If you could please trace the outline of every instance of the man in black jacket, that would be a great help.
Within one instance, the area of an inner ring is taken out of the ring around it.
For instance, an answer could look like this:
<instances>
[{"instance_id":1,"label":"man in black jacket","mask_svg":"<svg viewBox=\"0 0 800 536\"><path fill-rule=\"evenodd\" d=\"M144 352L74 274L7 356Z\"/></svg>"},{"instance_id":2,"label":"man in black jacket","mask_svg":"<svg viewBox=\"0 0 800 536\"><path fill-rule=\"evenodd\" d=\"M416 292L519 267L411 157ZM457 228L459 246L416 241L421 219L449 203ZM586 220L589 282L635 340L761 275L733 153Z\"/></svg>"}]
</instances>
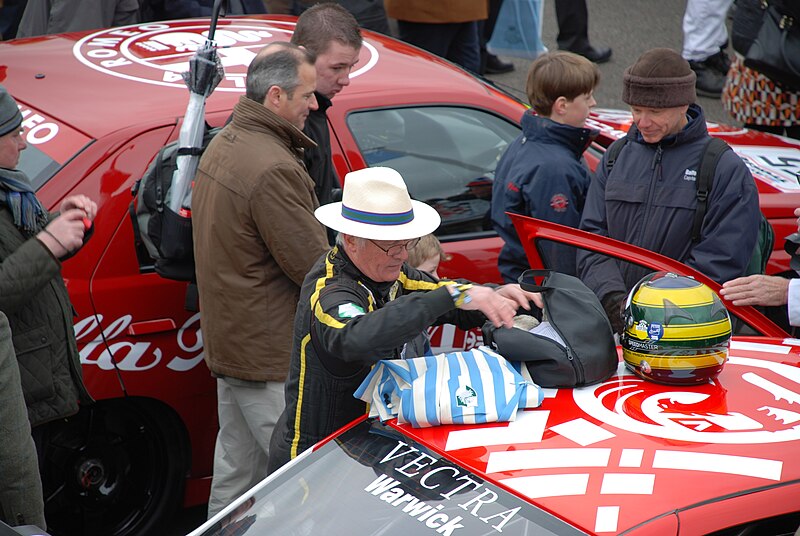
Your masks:
<instances>
[{"instance_id":1,"label":"man in black jacket","mask_svg":"<svg viewBox=\"0 0 800 536\"><path fill-rule=\"evenodd\" d=\"M272 472L308 448L365 412L366 404L355 398L354 393L374 363L380 360L416 357L411 343L430 325L452 323L463 329L482 326L487 319L498 327L510 327L518 308L530 309L530 300L542 307L540 295L524 291L516 283L495 288L462 281L442 280L407 265L408 250L416 245L421 237L434 231L440 225L440 216L431 206L410 199L405 183L398 172L390 168L372 167L349 173L345 182L343 200L320 207L314 213L318 220L339 233L336 246L318 260L303 282L295 318L293 344L289 374L285 387L286 407L277 423L271 440L268 470Z\"/></svg>"},{"instance_id":2,"label":"man in black jacket","mask_svg":"<svg viewBox=\"0 0 800 536\"><path fill-rule=\"evenodd\" d=\"M303 132L316 143L318 147L305 150L304 160L309 173L315 183L315 191L321 205L335 201L341 194L339 181L335 174L331 159L331 145L326 113L328 108L332 105L331 99L348 85L350 73L358 61L362 40L358 24L355 18L342 6L332 3L316 4L299 17L291 42L296 45L304 47L316 56L315 66L317 74L317 85L315 93L319 108L311 112L307 119Z\"/></svg>"}]
</instances>

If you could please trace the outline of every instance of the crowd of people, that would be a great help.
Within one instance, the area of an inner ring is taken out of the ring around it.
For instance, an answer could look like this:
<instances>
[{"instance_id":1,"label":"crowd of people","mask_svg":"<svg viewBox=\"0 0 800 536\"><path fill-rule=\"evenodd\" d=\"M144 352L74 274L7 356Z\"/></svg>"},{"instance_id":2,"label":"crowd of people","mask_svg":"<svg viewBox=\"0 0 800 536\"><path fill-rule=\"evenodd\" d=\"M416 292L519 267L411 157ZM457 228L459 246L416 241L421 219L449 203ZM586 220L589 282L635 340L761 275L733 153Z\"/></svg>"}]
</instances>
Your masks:
<instances>
[{"instance_id":1,"label":"crowd of people","mask_svg":"<svg viewBox=\"0 0 800 536\"><path fill-rule=\"evenodd\" d=\"M723 152L714 170L713 185L697 237L693 233L697 192L694 181L709 139L702 108L695 102L706 70L726 56L719 34L708 38L705 53L687 39L682 53L666 48L647 49L624 73L622 100L630 106L634 122L617 154L607 153L592 174L582 157L597 132L585 126L601 78L596 64L609 60L612 50L588 44L585 0L557 1L560 49L533 60L528 73L527 96L532 108L521 117L522 132L499 160L493 187L491 221L504 243L498 262L504 285L485 285L437 276L437 266L446 257L434 234L442 220L434 208L410 197L403 177L391 168L375 167L348 173L342 188L333 167L326 113L336 95L347 88L361 48L361 15L379 28L387 15L398 20L401 37L479 72L508 70L502 60L487 53L479 21L489 18L492 6L484 0L453 2L449 10L438 10L439 3L387 0L386 5L356 0L333 3L273 1L252 9L292 10L300 15L291 42L271 43L258 53L247 70L246 91L233 110L232 119L210 143L199 163L193 194L193 231L205 361L217 384L219 424L208 513L212 517L258 481L365 411L365 404L351 395L377 360L415 357L428 353L427 328L449 322L467 330L488 323L510 328L519 309L542 308L541 296L522 289L516 282L529 263L506 212L533 216L620 240L678 259L723 285L722 297L737 305L786 306L790 323L800 324L800 286L786 279L747 272L757 242L760 217L756 185L744 162L732 151ZM44 441L42 424L74 414L92 400L83 385L68 296L60 272L61 262L78 251L90 234L97 204L82 195L65 198L56 214L43 209L24 173L16 169L25 143L21 136L22 117L14 99L0 86L0 322L0 382L3 386L2 419L19 439L16 451L0 459L0 471L14 471L25 486L0 486L0 518L8 523L45 525L38 466ZM590 252L552 244L541 251L546 266L579 277L597 294L615 331L621 331L623 299L643 274L642 269ZM757 116L743 109L732 93L747 87L725 88L731 106L752 128L779 129L797 137L797 93L771 84L795 110L778 116ZM89 24L115 25L134 12L134 0L92 13L112 16ZM764 76L743 66L737 55L730 70L755 79ZM40 13L51 23L60 3L53 1ZM43 346L25 335L35 329L49 342ZM700 16L689 3L683 25ZM44 9L41 3L28 0L23 22L32 8ZM734 25L745 9L738 0Z\"/></svg>"}]
</instances>

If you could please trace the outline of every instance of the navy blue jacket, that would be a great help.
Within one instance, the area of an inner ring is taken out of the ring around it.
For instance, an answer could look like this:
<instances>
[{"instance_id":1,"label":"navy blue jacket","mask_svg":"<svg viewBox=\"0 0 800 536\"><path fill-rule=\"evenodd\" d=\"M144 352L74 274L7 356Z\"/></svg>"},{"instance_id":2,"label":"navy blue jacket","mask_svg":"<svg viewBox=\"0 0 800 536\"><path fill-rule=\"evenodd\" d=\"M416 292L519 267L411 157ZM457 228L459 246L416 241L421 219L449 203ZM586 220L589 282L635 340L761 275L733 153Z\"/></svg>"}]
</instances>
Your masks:
<instances>
[{"instance_id":1,"label":"navy blue jacket","mask_svg":"<svg viewBox=\"0 0 800 536\"><path fill-rule=\"evenodd\" d=\"M687 114L689 122L681 131L653 144L646 143L633 125L628 133L628 141L617 157L610 175L606 176L606 155L598 166L587 196L580 228L645 248L682 262L703 273L720 284L744 275L756 244L760 220L758 196L755 182L747 167L734 151L725 151L717 165L698 242L692 244L691 235L696 207L696 176L708 135L703 112L699 106L691 105ZM601 300L613 292L627 292L651 270L580 249L577 256L579 275L584 282Z\"/></svg>"},{"instance_id":2,"label":"navy blue jacket","mask_svg":"<svg viewBox=\"0 0 800 536\"><path fill-rule=\"evenodd\" d=\"M582 162L582 154L598 131L561 124L527 111L521 119L523 132L508 148L498 164L493 185L491 215L493 226L505 243L498 258L498 268L505 282L516 282L520 274L530 266L519 238L510 219L505 213L510 212L534 217L572 227L578 227L591 174ZM552 244L539 244L545 267L576 276L575 247Z\"/></svg>"}]
</instances>

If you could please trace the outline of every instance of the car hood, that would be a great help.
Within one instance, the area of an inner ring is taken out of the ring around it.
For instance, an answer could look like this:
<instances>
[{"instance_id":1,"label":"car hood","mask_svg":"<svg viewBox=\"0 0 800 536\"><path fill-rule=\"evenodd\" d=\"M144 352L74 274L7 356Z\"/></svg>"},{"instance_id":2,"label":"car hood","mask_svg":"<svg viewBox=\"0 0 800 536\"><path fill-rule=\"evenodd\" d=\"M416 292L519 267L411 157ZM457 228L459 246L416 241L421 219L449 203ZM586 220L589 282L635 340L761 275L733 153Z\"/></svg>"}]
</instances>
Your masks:
<instances>
[{"instance_id":1,"label":"car hood","mask_svg":"<svg viewBox=\"0 0 800 536\"><path fill-rule=\"evenodd\" d=\"M188 70L188 60L205 41L210 22L207 18L141 24L94 31L87 31L20 39L0 43L0 80L24 108L97 139L120 128L183 117L188 101L188 91L180 74ZM351 75L351 85L343 90L343 94L387 91L426 92L423 98L430 102L432 91L447 95L452 87L459 86L461 92L486 94L486 87L482 82L442 60L413 47L382 35L364 31L364 41L359 62ZM244 92L247 66L260 48L273 41L289 41L294 28L294 17L274 16L220 18L215 35L219 56L225 71L224 77L207 102L207 114L228 112Z\"/></svg>"},{"instance_id":2,"label":"car hood","mask_svg":"<svg viewBox=\"0 0 800 536\"><path fill-rule=\"evenodd\" d=\"M521 411L514 422L474 426L446 426L422 429L396 426L405 434L540 507L589 532L608 533L628 530L670 513L734 496L782 486L800 478L800 384L800 341L792 339L739 339L732 341L729 359L717 381L694 388L662 385L636 378L621 363L616 375L597 385L573 389L547 389L543 404L538 409Z\"/></svg>"}]
</instances>

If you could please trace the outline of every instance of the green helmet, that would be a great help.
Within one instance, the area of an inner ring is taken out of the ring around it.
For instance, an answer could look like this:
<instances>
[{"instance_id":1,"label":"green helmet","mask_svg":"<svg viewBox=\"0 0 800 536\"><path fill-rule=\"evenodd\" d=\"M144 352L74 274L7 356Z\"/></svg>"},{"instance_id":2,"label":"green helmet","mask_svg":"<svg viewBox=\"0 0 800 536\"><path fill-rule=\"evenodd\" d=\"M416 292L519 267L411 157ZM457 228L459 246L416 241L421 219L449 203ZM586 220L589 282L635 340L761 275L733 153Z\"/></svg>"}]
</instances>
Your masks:
<instances>
[{"instance_id":1,"label":"green helmet","mask_svg":"<svg viewBox=\"0 0 800 536\"><path fill-rule=\"evenodd\" d=\"M668 272L656 272L643 277L629 293L624 313L625 327L621 340L624 361L629 369L640 377L661 383L684 385L704 383L717 377L721 371L727 358L731 329L729 314L719 297L707 286L691 278Z\"/></svg>"}]
</instances>

